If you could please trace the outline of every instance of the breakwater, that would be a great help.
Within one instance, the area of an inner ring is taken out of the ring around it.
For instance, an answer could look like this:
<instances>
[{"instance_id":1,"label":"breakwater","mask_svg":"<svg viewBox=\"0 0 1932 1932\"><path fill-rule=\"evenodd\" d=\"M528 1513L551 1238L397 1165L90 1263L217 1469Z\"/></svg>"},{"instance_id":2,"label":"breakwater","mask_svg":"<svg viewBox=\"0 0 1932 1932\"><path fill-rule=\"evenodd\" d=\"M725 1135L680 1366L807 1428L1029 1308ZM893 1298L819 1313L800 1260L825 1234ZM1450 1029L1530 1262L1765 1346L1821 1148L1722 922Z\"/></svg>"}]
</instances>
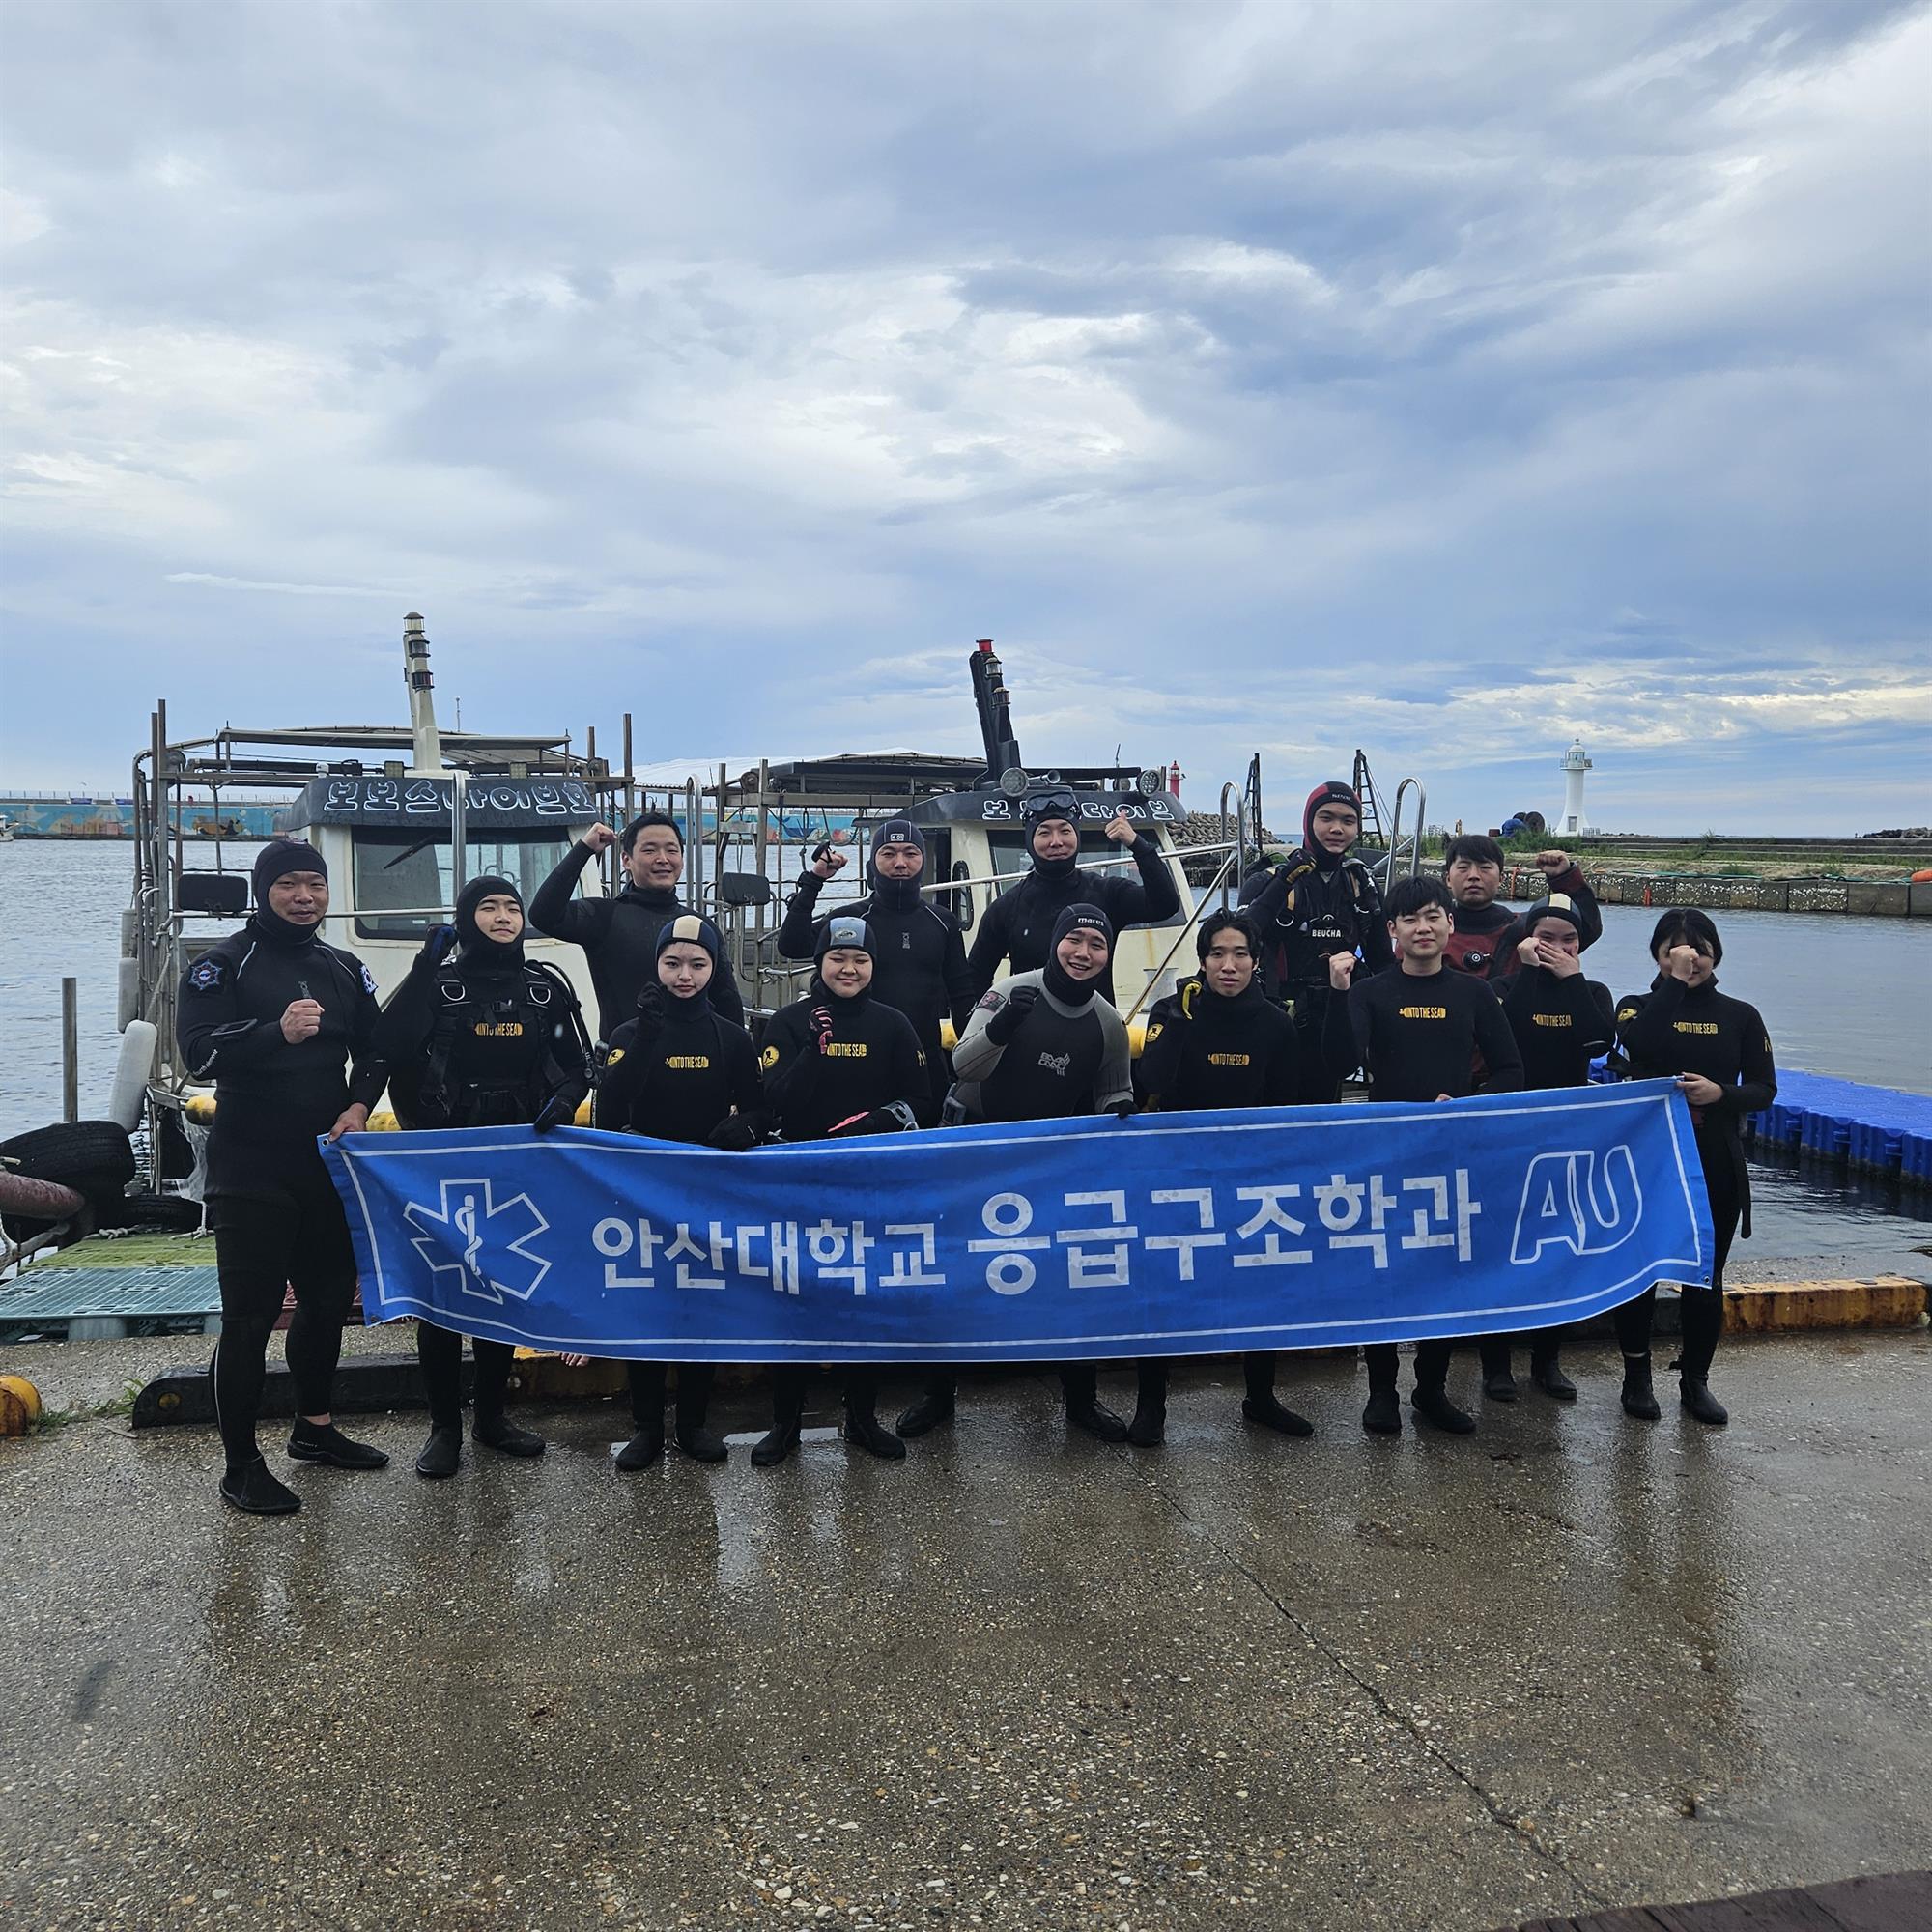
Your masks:
<instances>
[{"instance_id":1,"label":"breakwater","mask_svg":"<svg viewBox=\"0 0 1932 1932\"><path fill-rule=\"evenodd\" d=\"M1662 872L1606 872L1585 864L1584 874L1601 902L1611 905L1699 908L1715 911L1747 911L1892 918L1932 918L1932 882L1849 880L1824 877L1755 878ZM1543 876L1533 865L1516 865L1506 875L1506 896L1519 900L1540 898L1544 889Z\"/></svg>"}]
</instances>

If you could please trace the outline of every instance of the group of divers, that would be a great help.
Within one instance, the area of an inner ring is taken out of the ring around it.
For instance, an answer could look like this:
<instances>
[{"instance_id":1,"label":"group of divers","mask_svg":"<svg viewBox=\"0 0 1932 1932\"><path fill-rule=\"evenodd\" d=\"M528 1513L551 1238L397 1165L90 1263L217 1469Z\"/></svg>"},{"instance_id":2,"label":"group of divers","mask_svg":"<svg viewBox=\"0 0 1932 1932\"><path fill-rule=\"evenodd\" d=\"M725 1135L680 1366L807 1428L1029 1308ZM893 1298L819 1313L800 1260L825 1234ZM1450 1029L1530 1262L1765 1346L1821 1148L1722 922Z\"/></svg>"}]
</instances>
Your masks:
<instances>
[{"instance_id":1,"label":"group of divers","mask_svg":"<svg viewBox=\"0 0 1932 1932\"><path fill-rule=\"evenodd\" d=\"M1707 1382L1722 1321L1723 1263L1750 1209L1740 1125L1776 1096L1772 1048L1756 1009L1717 990L1721 940L1703 912L1673 908L1655 923L1649 989L1614 1003L1581 959L1603 931L1595 897L1565 852L1539 853L1546 894L1519 917L1500 901L1505 855L1487 836L1456 836L1436 874L1396 879L1385 897L1351 849L1361 830L1360 799L1333 781L1308 796L1299 846L1243 880L1238 907L1199 915L1196 972L1152 1007L1137 1065L1115 1000L1110 958L1120 930L1174 919L1180 897L1161 851L1120 814L1106 825L1135 877L1080 869L1079 801L1069 789L1029 795L1022 810L1031 867L992 903L968 951L959 922L927 893L921 828L899 816L872 830L863 898L820 914L819 895L846 857L821 844L788 901L778 949L815 967L808 993L772 1015L754 1047L716 927L680 902L683 833L662 812L587 831L526 905L512 880L473 877L385 1006L360 961L319 938L329 888L322 855L297 838L274 839L254 864L252 917L187 968L178 1008L184 1065L216 1089L205 1189L216 1248L223 1326L212 1370L228 1504L254 1515L295 1512L300 1498L267 1467L256 1435L269 1337L294 1289L286 1353L298 1406L287 1453L298 1461L375 1470L389 1459L334 1426L330 1392L357 1277L349 1229L317 1142L361 1130L384 1087L405 1128L563 1125L590 1094L595 1126L750 1154L757 1146L983 1122L1332 1102L1359 1071L1373 1102L1427 1102L1481 1093L1581 1086L1605 1053L1632 1077L1674 1077L1692 1121L1717 1239L1711 1285L1682 1288L1681 1406L1701 1424L1728 1420ZM879 1420L874 1369L844 1368L845 1441L888 1460L954 1415L956 1377L935 1370L892 1430ZM425 1479L453 1476L462 1462L462 1335L422 1320L415 1330L433 1429L414 1467ZM1094 1363L1060 1367L1067 1424L1108 1442L1161 1442L1169 1364L1144 1360L1130 1421L1101 1405ZM512 1458L540 1455L545 1442L505 1416L511 1347L474 1338L472 1440ZM1484 1396L1515 1401L1511 1345L1526 1341L1532 1383L1551 1400L1575 1401L1554 1329L1480 1340ZM1627 1414L1659 1420L1650 1362L1654 1285L1615 1312ZM629 1364L633 1434L614 1458L624 1471L650 1466L666 1445L667 1365ZM1419 1421L1460 1435L1476 1423L1446 1392L1450 1341L1417 1342L1410 1403ZM691 1459L716 1463L728 1450L706 1421L713 1369L679 1367L671 1439ZM754 1465L781 1463L799 1442L808 1369L772 1369L773 1427L751 1451ZM1276 1397L1273 1354L1247 1354L1242 1416L1257 1428L1303 1437L1312 1426ZM566 978L523 951L531 927L585 952L600 1013L594 1046ZM1399 1435L1398 1346L1367 1346L1366 1430ZM612 897L577 895L583 866L617 842L627 882Z\"/></svg>"}]
</instances>

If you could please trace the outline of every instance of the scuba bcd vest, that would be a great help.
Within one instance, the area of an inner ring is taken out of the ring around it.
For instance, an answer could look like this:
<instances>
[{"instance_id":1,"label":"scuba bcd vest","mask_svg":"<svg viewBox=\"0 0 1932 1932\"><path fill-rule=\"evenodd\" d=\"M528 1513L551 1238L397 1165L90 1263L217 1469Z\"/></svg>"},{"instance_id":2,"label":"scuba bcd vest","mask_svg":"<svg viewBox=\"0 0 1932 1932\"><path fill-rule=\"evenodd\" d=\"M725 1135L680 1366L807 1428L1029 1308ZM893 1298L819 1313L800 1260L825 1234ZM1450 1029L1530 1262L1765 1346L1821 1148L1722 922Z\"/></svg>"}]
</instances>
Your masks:
<instances>
[{"instance_id":1,"label":"scuba bcd vest","mask_svg":"<svg viewBox=\"0 0 1932 1932\"><path fill-rule=\"evenodd\" d=\"M424 1126L501 1125L528 1122L565 1082L551 1047L554 1028L568 1024L586 1062L592 1047L573 989L555 967L526 959L518 978L480 987L466 980L451 960L439 968L434 980L430 1033L420 1071L411 1080L412 1069L396 1069L390 1078L401 1117L407 1107L409 1123Z\"/></svg>"}]
</instances>

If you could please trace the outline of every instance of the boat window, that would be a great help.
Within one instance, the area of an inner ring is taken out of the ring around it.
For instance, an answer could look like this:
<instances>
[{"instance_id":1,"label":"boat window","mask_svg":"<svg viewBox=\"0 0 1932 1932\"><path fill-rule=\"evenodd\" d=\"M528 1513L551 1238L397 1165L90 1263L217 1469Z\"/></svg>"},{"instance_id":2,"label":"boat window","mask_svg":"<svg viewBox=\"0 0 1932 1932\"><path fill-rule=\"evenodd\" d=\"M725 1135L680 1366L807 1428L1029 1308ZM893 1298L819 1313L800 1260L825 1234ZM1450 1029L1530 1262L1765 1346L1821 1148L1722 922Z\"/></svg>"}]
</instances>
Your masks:
<instances>
[{"instance_id":1,"label":"boat window","mask_svg":"<svg viewBox=\"0 0 1932 1932\"><path fill-rule=\"evenodd\" d=\"M353 833L355 932L360 939L420 939L448 919L448 914L434 909L453 904L452 844L447 836L432 838L405 829L356 828ZM525 832L490 831L467 839L466 869L469 878L491 872L516 883L527 905L539 886L567 853L572 838L565 827L545 827Z\"/></svg>"}]
</instances>

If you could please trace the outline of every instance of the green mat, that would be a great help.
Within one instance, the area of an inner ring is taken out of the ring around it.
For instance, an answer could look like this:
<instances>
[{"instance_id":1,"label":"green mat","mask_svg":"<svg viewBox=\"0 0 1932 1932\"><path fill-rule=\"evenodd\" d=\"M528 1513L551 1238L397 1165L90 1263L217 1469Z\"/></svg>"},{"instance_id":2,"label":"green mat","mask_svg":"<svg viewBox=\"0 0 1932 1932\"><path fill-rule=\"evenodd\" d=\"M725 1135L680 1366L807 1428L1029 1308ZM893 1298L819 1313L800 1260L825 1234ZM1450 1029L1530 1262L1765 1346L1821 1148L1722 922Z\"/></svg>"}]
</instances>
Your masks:
<instances>
[{"instance_id":1,"label":"green mat","mask_svg":"<svg viewBox=\"0 0 1932 1932\"><path fill-rule=\"evenodd\" d=\"M61 1268L198 1267L213 1265L214 1244L212 1236L170 1234L133 1234L117 1239L93 1235L45 1258L35 1258L28 1272Z\"/></svg>"}]
</instances>

